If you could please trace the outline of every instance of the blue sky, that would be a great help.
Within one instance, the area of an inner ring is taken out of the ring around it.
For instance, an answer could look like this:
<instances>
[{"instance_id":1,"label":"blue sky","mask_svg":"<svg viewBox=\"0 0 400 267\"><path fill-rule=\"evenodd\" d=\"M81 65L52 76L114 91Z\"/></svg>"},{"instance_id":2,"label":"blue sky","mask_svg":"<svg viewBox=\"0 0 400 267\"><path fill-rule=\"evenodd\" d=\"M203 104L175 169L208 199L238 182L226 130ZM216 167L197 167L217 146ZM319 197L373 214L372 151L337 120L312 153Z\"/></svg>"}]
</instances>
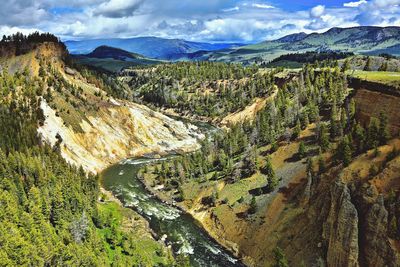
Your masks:
<instances>
[{"instance_id":1,"label":"blue sky","mask_svg":"<svg viewBox=\"0 0 400 267\"><path fill-rule=\"evenodd\" d=\"M249 43L278 38L288 34L300 32L323 32L332 27L348 27L364 25L385 26L400 26L400 0L308 0L304 1L292 0L260 0L256 1L244 0L9 0L2 4L0 11L0 34L8 34L20 31L27 33L35 30L51 32L59 36L64 40L118 37L155 36L169 38L180 38L195 41L222 42L244 42Z\"/></svg>"}]
</instances>

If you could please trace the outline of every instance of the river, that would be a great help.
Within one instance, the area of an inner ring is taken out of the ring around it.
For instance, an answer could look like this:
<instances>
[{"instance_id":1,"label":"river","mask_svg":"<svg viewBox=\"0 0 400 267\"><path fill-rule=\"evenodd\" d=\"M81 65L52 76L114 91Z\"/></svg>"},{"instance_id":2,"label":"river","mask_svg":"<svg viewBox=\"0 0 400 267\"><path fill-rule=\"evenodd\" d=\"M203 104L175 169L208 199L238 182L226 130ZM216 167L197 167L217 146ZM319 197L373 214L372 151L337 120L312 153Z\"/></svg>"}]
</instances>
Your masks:
<instances>
[{"instance_id":1,"label":"river","mask_svg":"<svg viewBox=\"0 0 400 267\"><path fill-rule=\"evenodd\" d=\"M190 260L192 266L245 266L211 238L199 224L188 214L171 205L164 203L147 191L142 182L137 177L137 173L144 165L153 164L163 160L167 160L170 156L159 159L132 159L126 160L105 170L101 176L101 182L103 187L114 194L126 207L132 208L148 220L151 228L160 238L165 239L166 243L171 245L174 252L178 254L183 253L189 256Z\"/></svg>"}]
</instances>

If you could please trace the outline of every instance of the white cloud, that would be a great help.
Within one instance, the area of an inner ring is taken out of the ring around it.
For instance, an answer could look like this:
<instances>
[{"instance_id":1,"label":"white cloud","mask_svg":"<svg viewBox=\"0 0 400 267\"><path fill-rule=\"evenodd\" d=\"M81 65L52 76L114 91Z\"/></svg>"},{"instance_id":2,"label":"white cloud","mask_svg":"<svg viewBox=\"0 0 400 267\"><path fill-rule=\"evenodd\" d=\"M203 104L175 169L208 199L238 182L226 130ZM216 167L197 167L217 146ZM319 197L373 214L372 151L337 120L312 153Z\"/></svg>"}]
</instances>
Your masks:
<instances>
[{"instance_id":1,"label":"white cloud","mask_svg":"<svg viewBox=\"0 0 400 267\"><path fill-rule=\"evenodd\" d=\"M103 16L112 18L127 17L131 16L135 10L137 10L139 6L143 3L143 0L109 0L108 2L102 3L99 7L94 10L94 13L98 15L103 15Z\"/></svg>"},{"instance_id":2,"label":"white cloud","mask_svg":"<svg viewBox=\"0 0 400 267\"><path fill-rule=\"evenodd\" d=\"M277 0L263 1L259 0L113 0L10 0L3 4L0 10L0 30L6 34L21 30L29 32L38 29L51 32L65 39L149 36L154 36L174 38L181 38L196 41L231 41L240 42L247 41L255 42L267 39L275 39L285 35L303 31L309 33L314 31L319 32L325 31L331 27L343 27L365 25L387 26L394 25L400 26L400 0L347 0L343 7L326 7L322 5L317 5L311 9L294 11L286 10L273 5Z\"/></svg>"},{"instance_id":3,"label":"white cloud","mask_svg":"<svg viewBox=\"0 0 400 267\"><path fill-rule=\"evenodd\" d=\"M26 28L14 27L4 26L0 26L0 36L6 35L6 36L20 32L26 35L30 33L36 32L37 31L42 32L38 29L34 28Z\"/></svg>"},{"instance_id":4,"label":"white cloud","mask_svg":"<svg viewBox=\"0 0 400 267\"><path fill-rule=\"evenodd\" d=\"M358 6L359 14L354 18L358 23L362 25L387 26L389 25L398 26L398 19L400 16L400 10L399 3L400 5L400 0L374 0L366 2L368 3Z\"/></svg>"},{"instance_id":5,"label":"white cloud","mask_svg":"<svg viewBox=\"0 0 400 267\"><path fill-rule=\"evenodd\" d=\"M395 6L400 4L400 0L374 0L370 2L372 3L371 4L376 7L381 8L387 8Z\"/></svg>"},{"instance_id":6,"label":"white cloud","mask_svg":"<svg viewBox=\"0 0 400 267\"><path fill-rule=\"evenodd\" d=\"M368 2L365 0L361 0L356 2L352 2L344 3L343 6L346 7L351 7L353 8L358 7L363 4L365 4Z\"/></svg>"},{"instance_id":7,"label":"white cloud","mask_svg":"<svg viewBox=\"0 0 400 267\"><path fill-rule=\"evenodd\" d=\"M252 7L264 9L271 9L275 8L274 6L265 4L260 4L254 3L253 2Z\"/></svg>"},{"instance_id":8,"label":"white cloud","mask_svg":"<svg viewBox=\"0 0 400 267\"><path fill-rule=\"evenodd\" d=\"M241 9L237 6L234 7L225 9L223 9L223 12L229 12L238 11Z\"/></svg>"},{"instance_id":9,"label":"white cloud","mask_svg":"<svg viewBox=\"0 0 400 267\"><path fill-rule=\"evenodd\" d=\"M320 5L313 7L310 12L311 17L318 18L322 16L324 14L325 10L325 6L321 5Z\"/></svg>"}]
</instances>

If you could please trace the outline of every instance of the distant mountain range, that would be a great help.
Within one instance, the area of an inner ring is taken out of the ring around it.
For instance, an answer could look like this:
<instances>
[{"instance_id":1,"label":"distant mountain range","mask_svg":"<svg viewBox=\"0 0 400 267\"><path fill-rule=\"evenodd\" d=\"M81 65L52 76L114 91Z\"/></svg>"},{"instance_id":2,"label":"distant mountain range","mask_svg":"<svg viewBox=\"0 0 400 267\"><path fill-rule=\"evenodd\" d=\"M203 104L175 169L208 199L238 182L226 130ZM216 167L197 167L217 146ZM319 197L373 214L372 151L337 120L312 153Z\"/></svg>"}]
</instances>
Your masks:
<instances>
[{"instance_id":1,"label":"distant mountain range","mask_svg":"<svg viewBox=\"0 0 400 267\"><path fill-rule=\"evenodd\" d=\"M276 40L263 42L234 49L230 49L223 51L215 51L201 54L197 59L208 60L234 62L246 62L251 63L257 61L270 61L282 55L290 53L302 53L310 51L331 52L329 51L340 52L351 52L359 54L373 54L387 53L400 56L400 27L383 27L361 26L363 27L343 28L333 28L323 33L314 33L308 34L304 33L292 34Z\"/></svg>"},{"instance_id":2,"label":"distant mountain range","mask_svg":"<svg viewBox=\"0 0 400 267\"><path fill-rule=\"evenodd\" d=\"M309 34L303 33L292 34L273 41L265 41L257 44L247 45L228 43L220 43L216 44L193 42L177 39L166 39L154 37L143 37L127 39L103 39L76 41L69 41L65 42L69 50L73 54L86 54L91 53L87 56L94 58L97 52L90 53L98 47L102 46L101 52L104 59L107 54L103 47L114 47L123 50L117 51L113 50L114 56L108 57L116 59L114 54L120 54L119 56L129 53L140 54L144 58L152 58L162 60L202 60L232 62L240 62L250 64L256 62L269 62L282 55L293 53L318 52L352 52L358 54L367 54L372 55L386 53L400 56L400 27L383 27L361 26L362 27L342 28L333 28L323 33L313 33ZM127 60L128 56L123 61Z\"/></svg>"},{"instance_id":3,"label":"distant mountain range","mask_svg":"<svg viewBox=\"0 0 400 267\"><path fill-rule=\"evenodd\" d=\"M137 37L139 38L120 39L122 38L104 39L96 39L76 41L66 41L65 43L70 53L75 54L87 54L91 52L99 46L106 46L113 47L139 54L149 58L168 60L172 60L179 59L186 56L186 55L200 51L212 51L243 46L245 44L225 43L206 43L194 42L178 39L167 39L155 37Z\"/></svg>"}]
</instances>

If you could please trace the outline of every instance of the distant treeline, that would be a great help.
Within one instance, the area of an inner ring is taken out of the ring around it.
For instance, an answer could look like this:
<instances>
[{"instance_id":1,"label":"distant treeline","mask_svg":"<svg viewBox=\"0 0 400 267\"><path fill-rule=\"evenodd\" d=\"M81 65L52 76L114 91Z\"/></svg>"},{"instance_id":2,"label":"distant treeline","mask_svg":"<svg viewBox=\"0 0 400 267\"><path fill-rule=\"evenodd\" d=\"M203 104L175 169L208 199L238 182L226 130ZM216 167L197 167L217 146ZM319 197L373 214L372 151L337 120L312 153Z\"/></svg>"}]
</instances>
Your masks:
<instances>
[{"instance_id":1,"label":"distant treeline","mask_svg":"<svg viewBox=\"0 0 400 267\"><path fill-rule=\"evenodd\" d=\"M15 55L23 54L29 52L34 46L36 44L48 42L55 43L59 44L65 48L66 48L59 38L52 34L48 33L43 33L35 32L28 35L25 35L20 32L7 36L4 34L0 42L0 56L6 55L11 51L15 51Z\"/></svg>"},{"instance_id":2,"label":"distant treeline","mask_svg":"<svg viewBox=\"0 0 400 267\"><path fill-rule=\"evenodd\" d=\"M5 36L7 35L3 35L1 42L2 43L20 43L18 44L27 43L39 43L48 42L61 43L61 42L58 37L50 33L43 33L35 32L28 35L25 35L19 32L16 33L11 35Z\"/></svg>"},{"instance_id":3,"label":"distant treeline","mask_svg":"<svg viewBox=\"0 0 400 267\"><path fill-rule=\"evenodd\" d=\"M294 53L283 55L271 61L271 63L277 62L285 60L289 61L293 61L301 63L313 63L317 61L322 61L330 59L331 60L337 60L346 58L354 55L354 53L344 52L307 52L303 53Z\"/></svg>"}]
</instances>

